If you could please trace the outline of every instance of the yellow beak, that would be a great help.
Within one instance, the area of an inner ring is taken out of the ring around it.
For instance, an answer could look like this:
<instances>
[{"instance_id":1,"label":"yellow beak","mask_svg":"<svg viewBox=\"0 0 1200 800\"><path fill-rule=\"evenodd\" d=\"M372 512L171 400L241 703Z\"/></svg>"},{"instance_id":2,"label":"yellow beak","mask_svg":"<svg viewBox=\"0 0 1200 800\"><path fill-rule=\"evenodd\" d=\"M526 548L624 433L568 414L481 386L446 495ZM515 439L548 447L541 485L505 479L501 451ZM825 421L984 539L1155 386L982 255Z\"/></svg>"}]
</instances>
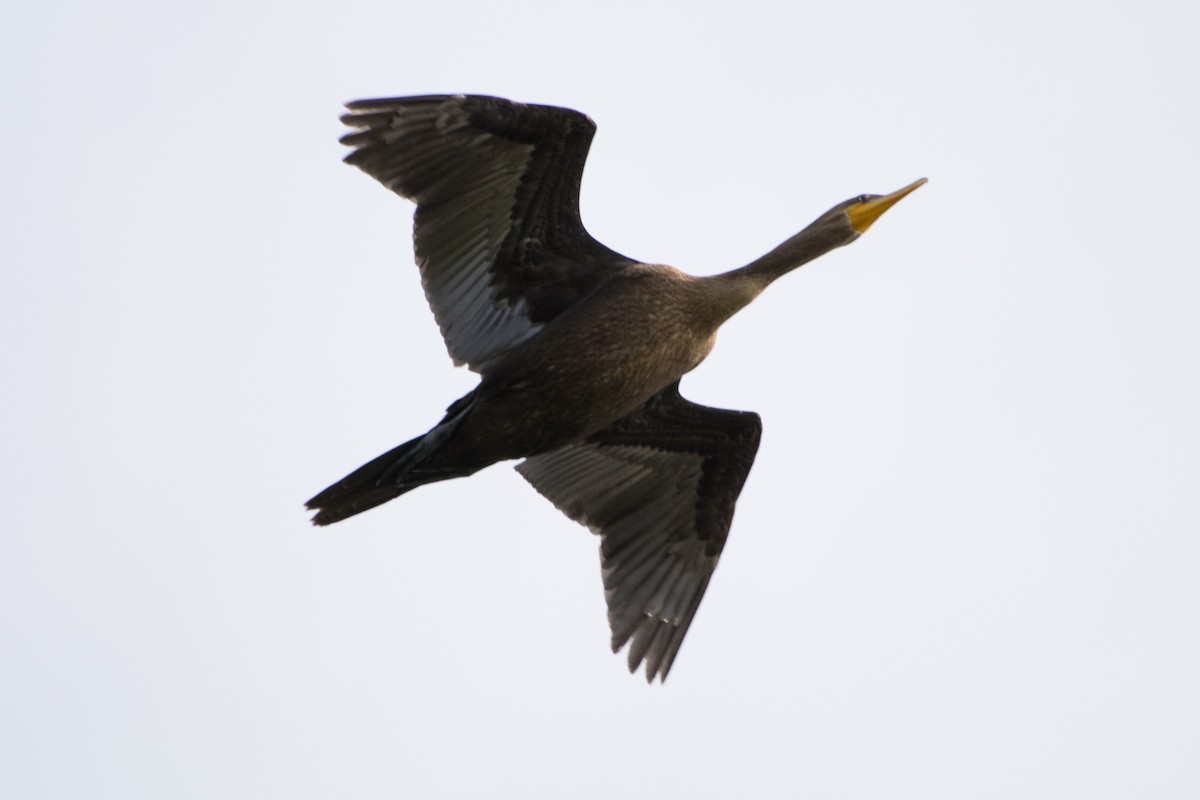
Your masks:
<instances>
[{"instance_id":1,"label":"yellow beak","mask_svg":"<svg viewBox=\"0 0 1200 800\"><path fill-rule=\"evenodd\" d=\"M927 178L922 178L893 193L883 196L875 197L864 202L851 206L847 211L853 229L860 234L864 233L881 215L900 200L927 182Z\"/></svg>"}]
</instances>

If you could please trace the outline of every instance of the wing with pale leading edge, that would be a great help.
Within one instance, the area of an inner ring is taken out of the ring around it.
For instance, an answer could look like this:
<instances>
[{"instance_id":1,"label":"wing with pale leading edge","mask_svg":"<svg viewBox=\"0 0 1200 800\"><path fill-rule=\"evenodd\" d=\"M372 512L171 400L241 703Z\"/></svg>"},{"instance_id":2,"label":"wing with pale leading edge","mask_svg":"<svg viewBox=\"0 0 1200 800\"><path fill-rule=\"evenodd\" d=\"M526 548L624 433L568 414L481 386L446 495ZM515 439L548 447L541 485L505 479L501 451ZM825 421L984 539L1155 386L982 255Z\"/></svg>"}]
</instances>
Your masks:
<instances>
[{"instance_id":1,"label":"wing with pale leading edge","mask_svg":"<svg viewBox=\"0 0 1200 800\"><path fill-rule=\"evenodd\" d=\"M426 294L453 360L482 374L489 363L530 336L631 261L598 243L584 230L579 213L579 183L596 125L585 115L568 109L524 104L484 96L433 96L355 101L342 121L358 130L340 140L355 149L345 159L397 193L418 203L414 218L414 247Z\"/></svg>"},{"instance_id":2,"label":"wing with pale leading edge","mask_svg":"<svg viewBox=\"0 0 1200 800\"><path fill-rule=\"evenodd\" d=\"M614 653L631 640L628 657L631 672L645 661L647 680L665 679L704 593L724 545L733 516L735 504L752 465L760 440L761 422L757 414L704 407L680 397L676 382L639 409L583 442L525 460L516 468L534 487L570 518L587 525L601 536L602 568Z\"/></svg>"}]
</instances>

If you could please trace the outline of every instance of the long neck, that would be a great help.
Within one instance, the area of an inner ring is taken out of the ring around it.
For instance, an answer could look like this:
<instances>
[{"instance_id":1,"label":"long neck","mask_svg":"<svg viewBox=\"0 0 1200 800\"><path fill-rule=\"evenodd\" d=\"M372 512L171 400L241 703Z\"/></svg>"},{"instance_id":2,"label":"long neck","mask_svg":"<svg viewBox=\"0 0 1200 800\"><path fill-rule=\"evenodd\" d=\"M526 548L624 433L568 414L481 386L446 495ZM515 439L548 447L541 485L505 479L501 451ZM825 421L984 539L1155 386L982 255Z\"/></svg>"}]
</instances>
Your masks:
<instances>
[{"instance_id":1,"label":"long neck","mask_svg":"<svg viewBox=\"0 0 1200 800\"><path fill-rule=\"evenodd\" d=\"M775 280L849 241L844 235L815 222L758 259L743 267L701 280L707 283L717 317L716 324L720 324L750 303Z\"/></svg>"}]
</instances>

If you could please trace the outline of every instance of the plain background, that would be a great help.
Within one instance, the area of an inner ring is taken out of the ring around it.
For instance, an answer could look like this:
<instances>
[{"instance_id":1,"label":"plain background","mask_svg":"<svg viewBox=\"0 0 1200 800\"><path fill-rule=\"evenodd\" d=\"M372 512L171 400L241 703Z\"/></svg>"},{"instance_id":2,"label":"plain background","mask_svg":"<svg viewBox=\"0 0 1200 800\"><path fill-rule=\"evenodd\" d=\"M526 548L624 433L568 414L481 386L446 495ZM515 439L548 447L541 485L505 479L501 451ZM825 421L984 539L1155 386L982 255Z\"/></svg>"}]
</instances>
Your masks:
<instances>
[{"instance_id":1,"label":"plain background","mask_svg":"<svg viewBox=\"0 0 1200 800\"><path fill-rule=\"evenodd\" d=\"M1176 2L848 3L393 3L39 3L10 8L0 29L3 393L0 444L6 510L0 549L0 795L11 798L522 797L1108 798L1200 796L1198 386L1197 141L1195 12ZM725 327L713 356L682 384L689 399L763 414L765 435L720 566L667 685L648 687L609 652L595 538L557 513L506 466L421 491L328 530L310 528L301 502L363 461L428 428L475 377L451 367L422 295L410 248L411 206L341 162L339 104L360 97L470 91L580 108L599 123L581 199L591 233L621 252L705 275L748 263L842 199L931 178L860 240L788 277Z\"/></svg>"}]
</instances>

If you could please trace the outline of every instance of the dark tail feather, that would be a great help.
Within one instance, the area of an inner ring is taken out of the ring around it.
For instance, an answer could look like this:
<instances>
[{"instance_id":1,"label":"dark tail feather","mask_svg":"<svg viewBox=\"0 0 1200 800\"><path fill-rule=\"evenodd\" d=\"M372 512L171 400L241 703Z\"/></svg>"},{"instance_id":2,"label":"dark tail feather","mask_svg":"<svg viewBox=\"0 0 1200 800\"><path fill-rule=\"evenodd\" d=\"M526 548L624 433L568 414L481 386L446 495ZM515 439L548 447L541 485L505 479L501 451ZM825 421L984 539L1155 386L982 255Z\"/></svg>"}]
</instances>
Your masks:
<instances>
[{"instance_id":1,"label":"dark tail feather","mask_svg":"<svg viewBox=\"0 0 1200 800\"><path fill-rule=\"evenodd\" d=\"M307 501L306 507L319 512L312 519L313 524L321 526L334 523L375 507L427 482L438 480L442 476L430 476L430 480L408 480L405 473L425 436L421 436L399 446L364 465Z\"/></svg>"},{"instance_id":2,"label":"dark tail feather","mask_svg":"<svg viewBox=\"0 0 1200 800\"><path fill-rule=\"evenodd\" d=\"M373 508L424 484L471 475L491 462L469 465L441 463L435 466L430 463L473 405L473 392L452 404L441 422L426 434L406 442L371 461L316 495L306 503L307 508L318 512L311 521L317 526L328 525Z\"/></svg>"}]
</instances>

